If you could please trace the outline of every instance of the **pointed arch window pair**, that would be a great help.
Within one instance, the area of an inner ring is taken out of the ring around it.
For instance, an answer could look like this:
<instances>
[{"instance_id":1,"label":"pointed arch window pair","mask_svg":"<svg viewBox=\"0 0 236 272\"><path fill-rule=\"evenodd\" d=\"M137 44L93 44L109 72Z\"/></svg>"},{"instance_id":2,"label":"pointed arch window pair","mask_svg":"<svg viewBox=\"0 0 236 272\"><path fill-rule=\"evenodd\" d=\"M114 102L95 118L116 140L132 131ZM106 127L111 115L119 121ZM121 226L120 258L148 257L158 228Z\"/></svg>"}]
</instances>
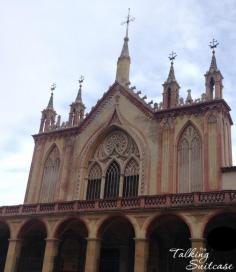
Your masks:
<instances>
[{"instance_id":1,"label":"pointed arch window pair","mask_svg":"<svg viewBox=\"0 0 236 272\"><path fill-rule=\"evenodd\" d=\"M41 192L40 201L45 202L50 202L54 201L54 196L56 189L56 184L59 178L60 160L60 156L58 148L54 146L48 155L46 160L45 161L43 174Z\"/></svg>"},{"instance_id":2,"label":"pointed arch window pair","mask_svg":"<svg viewBox=\"0 0 236 272\"><path fill-rule=\"evenodd\" d=\"M203 191L203 174L202 167L203 163L202 158L202 143L201 138L197 130L190 124L185 128L179 141L178 148L178 192L183 193L197 191Z\"/></svg>"},{"instance_id":3,"label":"pointed arch window pair","mask_svg":"<svg viewBox=\"0 0 236 272\"><path fill-rule=\"evenodd\" d=\"M120 185L121 184L123 188L122 197L134 197L138 195L139 177L139 168L138 164L134 159L130 159L130 160L126 166L124 173L124 179L122 179L121 170L119 165L116 161L112 161L106 171L105 178L104 190L103 195L104 199L107 199L119 197ZM101 193L102 171L99 165L96 162L90 170L89 175L88 182L86 200L92 200L100 198Z\"/></svg>"}]
</instances>

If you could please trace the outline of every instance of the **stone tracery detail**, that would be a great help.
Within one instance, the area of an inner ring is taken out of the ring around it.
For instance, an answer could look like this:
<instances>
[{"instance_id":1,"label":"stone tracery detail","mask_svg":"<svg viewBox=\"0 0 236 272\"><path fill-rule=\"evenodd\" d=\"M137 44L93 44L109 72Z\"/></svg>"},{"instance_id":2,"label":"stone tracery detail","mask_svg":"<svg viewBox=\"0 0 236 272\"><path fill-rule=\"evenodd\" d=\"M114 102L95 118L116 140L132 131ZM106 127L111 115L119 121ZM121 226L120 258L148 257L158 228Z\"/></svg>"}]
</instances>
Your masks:
<instances>
[{"instance_id":1,"label":"stone tracery detail","mask_svg":"<svg viewBox=\"0 0 236 272\"><path fill-rule=\"evenodd\" d=\"M103 142L98 148L95 153L94 158L100 161L106 161L113 157L117 157L121 159L122 160L127 160L131 155L135 155L138 159L139 157L139 153L138 148L136 144L131 137L127 135L127 134L120 130L116 130L108 134L108 135Z\"/></svg>"},{"instance_id":2,"label":"stone tracery detail","mask_svg":"<svg viewBox=\"0 0 236 272\"><path fill-rule=\"evenodd\" d=\"M43 202L52 202L54 199L54 195L56 187L56 183L57 183L59 177L60 159L59 151L57 147L55 145L51 151L48 156L45 162L43 174L41 196L40 200Z\"/></svg>"},{"instance_id":3,"label":"stone tracery detail","mask_svg":"<svg viewBox=\"0 0 236 272\"><path fill-rule=\"evenodd\" d=\"M101 143L97 148L91 161L90 162L98 165L98 161L102 167L103 171L102 175L105 177L105 181L104 198L117 197L118 195L122 195L122 189L123 191L123 196L127 197L134 196L138 195L139 179L139 172L140 156L139 151L137 145L134 141L128 134L121 130L115 129L107 135ZM116 171L109 172L114 165L120 169ZM121 182L121 176L120 176L123 172L125 176L125 183ZM91 178L90 179L92 168L89 173L88 179L89 185ZM107 193L114 190L116 192L113 194ZM124 188L119 188L119 182ZM87 190L87 198L88 196L88 188ZM124 190L127 192L124 194ZM116 174L119 172L120 174ZM127 188L127 184L129 185ZM128 191L132 191L131 193Z\"/></svg>"},{"instance_id":4,"label":"stone tracery detail","mask_svg":"<svg viewBox=\"0 0 236 272\"><path fill-rule=\"evenodd\" d=\"M190 125L185 128L178 145L178 191L182 193L196 191L202 191L203 182L202 171L202 146L201 139L196 129L191 125Z\"/></svg>"}]
</instances>

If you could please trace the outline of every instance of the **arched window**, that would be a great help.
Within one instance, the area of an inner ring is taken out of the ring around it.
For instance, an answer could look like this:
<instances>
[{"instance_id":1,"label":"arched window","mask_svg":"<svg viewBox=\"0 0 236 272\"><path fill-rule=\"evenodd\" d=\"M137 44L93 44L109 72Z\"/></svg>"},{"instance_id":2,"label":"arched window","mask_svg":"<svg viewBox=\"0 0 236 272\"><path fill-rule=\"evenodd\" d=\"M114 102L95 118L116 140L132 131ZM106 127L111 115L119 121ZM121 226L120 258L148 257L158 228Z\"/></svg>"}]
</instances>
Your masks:
<instances>
[{"instance_id":1,"label":"arched window","mask_svg":"<svg viewBox=\"0 0 236 272\"><path fill-rule=\"evenodd\" d=\"M201 139L196 129L192 125L188 125L190 126L186 127L180 139L178 146L178 191L181 193L196 191L202 191L203 187L202 159L202 146Z\"/></svg>"},{"instance_id":2,"label":"arched window","mask_svg":"<svg viewBox=\"0 0 236 272\"><path fill-rule=\"evenodd\" d=\"M51 202L54 200L54 196L56 184L58 180L59 176L60 161L59 152L58 148L55 146L51 151L48 156L45 162L43 174L42 186L41 193L41 199L39 199L43 202Z\"/></svg>"},{"instance_id":3,"label":"arched window","mask_svg":"<svg viewBox=\"0 0 236 272\"><path fill-rule=\"evenodd\" d=\"M125 170L124 180L123 191L123 197L134 197L138 195L139 177L139 167L137 162L133 159L131 159L128 163Z\"/></svg>"},{"instance_id":4,"label":"arched window","mask_svg":"<svg viewBox=\"0 0 236 272\"><path fill-rule=\"evenodd\" d=\"M213 99L214 98L215 88L215 81L211 76L210 83L210 98Z\"/></svg>"},{"instance_id":5,"label":"arched window","mask_svg":"<svg viewBox=\"0 0 236 272\"><path fill-rule=\"evenodd\" d=\"M115 161L113 161L107 170L105 179L104 198L114 198L118 197L119 193L120 175L120 168L117 162Z\"/></svg>"},{"instance_id":6,"label":"arched window","mask_svg":"<svg viewBox=\"0 0 236 272\"><path fill-rule=\"evenodd\" d=\"M92 200L100 198L101 183L102 173L100 166L97 163L93 165L89 172L88 180L87 191L86 199L88 200Z\"/></svg>"},{"instance_id":7,"label":"arched window","mask_svg":"<svg viewBox=\"0 0 236 272\"><path fill-rule=\"evenodd\" d=\"M168 88L167 93L167 108L170 108L171 106L171 88Z\"/></svg>"}]
</instances>

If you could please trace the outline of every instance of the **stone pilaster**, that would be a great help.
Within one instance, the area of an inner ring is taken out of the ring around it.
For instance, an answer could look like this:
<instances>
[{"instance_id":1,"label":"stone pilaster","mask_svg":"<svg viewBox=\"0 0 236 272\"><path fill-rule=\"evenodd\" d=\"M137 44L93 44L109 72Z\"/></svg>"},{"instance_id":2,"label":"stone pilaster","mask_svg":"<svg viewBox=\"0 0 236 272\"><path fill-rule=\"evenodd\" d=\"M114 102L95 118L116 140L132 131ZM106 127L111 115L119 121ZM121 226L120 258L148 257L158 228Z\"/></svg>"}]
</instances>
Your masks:
<instances>
[{"instance_id":1,"label":"stone pilaster","mask_svg":"<svg viewBox=\"0 0 236 272\"><path fill-rule=\"evenodd\" d=\"M202 238L190 238L191 242L191 246L194 251L195 249L197 253L201 253L205 254L206 252L205 244L205 240ZM197 261L194 261L194 264L197 263L200 265L201 263L203 266L204 262L204 258L201 257L197 258L198 257L194 258L196 257L193 258ZM204 272L205 270L198 268L194 268L196 269L192 269L192 271L197 272Z\"/></svg>"},{"instance_id":2,"label":"stone pilaster","mask_svg":"<svg viewBox=\"0 0 236 272\"><path fill-rule=\"evenodd\" d=\"M53 238L47 238L46 241L45 252L44 256L42 272L53 272L54 264L54 260L57 255L58 251L58 248L60 240Z\"/></svg>"},{"instance_id":3,"label":"stone pilaster","mask_svg":"<svg viewBox=\"0 0 236 272\"><path fill-rule=\"evenodd\" d=\"M99 262L100 254L101 240L97 238L87 238L87 245L86 256L85 271L88 272L97 272L99 269Z\"/></svg>"},{"instance_id":4,"label":"stone pilaster","mask_svg":"<svg viewBox=\"0 0 236 272\"><path fill-rule=\"evenodd\" d=\"M9 243L7 255L5 267L4 272L14 272L17 270L17 266L19 259L21 249L22 241L23 240L17 239L9 239Z\"/></svg>"},{"instance_id":5,"label":"stone pilaster","mask_svg":"<svg viewBox=\"0 0 236 272\"><path fill-rule=\"evenodd\" d=\"M134 238L135 242L135 264L134 271L137 272L145 272L147 271L147 267L148 251L149 250L148 245L148 240L144 238Z\"/></svg>"}]
</instances>

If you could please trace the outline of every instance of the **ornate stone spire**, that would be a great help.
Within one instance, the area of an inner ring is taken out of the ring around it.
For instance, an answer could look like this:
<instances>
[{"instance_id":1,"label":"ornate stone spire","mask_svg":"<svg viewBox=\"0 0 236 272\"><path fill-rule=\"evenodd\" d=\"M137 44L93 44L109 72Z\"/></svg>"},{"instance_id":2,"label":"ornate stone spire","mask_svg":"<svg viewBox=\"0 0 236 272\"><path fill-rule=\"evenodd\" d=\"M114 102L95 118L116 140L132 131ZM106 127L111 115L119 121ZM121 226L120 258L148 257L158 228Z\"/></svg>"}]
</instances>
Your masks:
<instances>
[{"instance_id":1,"label":"ornate stone spire","mask_svg":"<svg viewBox=\"0 0 236 272\"><path fill-rule=\"evenodd\" d=\"M69 122L70 126L77 126L84 118L85 105L83 104L82 99L82 84L84 80L84 77L81 75L80 79L78 80L79 84L79 88L75 102L74 102L70 105Z\"/></svg>"},{"instance_id":2,"label":"ornate stone spire","mask_svg":"<svg viewBox=\"0 0 236 272\"><path fill-rule=\"evenodd\" d=\"M55 124L56 112L54 109L53 104L53 92L56 88L56 84L54 83L53 83L50 89L51 91L51 95L47 106L42 112L42 116L40 126L40 132L46 132L52 129Z\"/></svg>"},{"instance_id":3,"label":"ornate stone spire","mask_svg":"<svg viewBox=\"0 0 236 272\"><path fill-rule=\"evenodd\" d=\"M51 95L49 100L48 105L46 109L49 109L54 110L53 105L53 91L55 90L56 86L56 85L57 84L53 83L50 89L51 89Z\"/></svg>"},{"instance_id":4,"label":"ornate stone spire","mask_svg":"<svg viewBox=\"0 0 236 272\"><path fill-rule=\"evenodd\" d=\"M206 72L205 77L206 92L206 96L208 100L215 99L221 99L222 97L223 83L222 85L223 77L221 73L218 69L215 54L215 50L219 44L215 39L213 39L209 46L210 47L212 51L212 55L210 67L208 71Z\"/></svg>"},{"instance_id":5,"label":"ornate stone spire","mask_svg":"<svg viewBox=\"0 0 236 272\"><path fill-rule=\"evenodd\" d=\"M210 45L209 45L212 50L212 56L210 68L209 70L212 71L216 71L217 69L217 64L215 54L215 47L216 49L219 44L214 38L212 42L210 42Z\"/></svg>"},{"instance_id":6,"label":"ornate stone spire","mask_svg":"<svg viewBox=\"0 0 236 272\"><path fill-rule=\"evenodd\" d=\"M176 81L174 69L174 60L177 56L175 52L174 54L173 50L172 52L169 57L169 58L171 62L170 70L168 76L167 80L165 81L168 83L172 83L170 82Z\"/></svg>"},{"instance_id":7,"label":"ornate stone spire","mask_svg":"<svg viewBox=\"0 0 236 272\"><path fill-rule=\"evenodd\" d=\"M79 84L79 88L75 102L79 102L83 103L82 100L82 84L84 80L84 77L81 75L80 79L78 80Z\"/></svg>"},{"instance_id":8,"label":"ornate stone spire","mask_svg":"<svg viewBox=\"0 0 236 272\"><path fill-rule=\"evenodd\" d=\"M124 43L121 52L119 59L118 57L117 68L116 77L116 81L125 86L129 84L129 76L130 64L130 60L128 44L129 39L128 37L129 23L133 21L134 21L134 17L131 17L130 12L130 8L128 11L128 15L125 22L121 23L124 24L126 24L126 34L124 39Z\"/></svg>"},{"instance_id":9,"label":"ornate stone spire","mask_svg":"<svg viewBox=\"0 0 236 272\"><path fill-rule=\"evenodd\" d=\"M178 83L176 80L174 70L174 60L177 56L176 53L172 52L169 56L171 63L170 69L167 80L165 81L163 85L164 89L163 94L163 107L164 109L174 107L176 107L178 103L179 97L179 88L180 88Z\"/></svg>"},{"instance_id":10,"label":"ornate stone spire","mask_svg":"<svg viewBox=\"0 0 236 272\"><path fill-rule=\"evenodd\" d=\"M216 71L217 70L217 66L215 54L215 50L213 50L212 53L212 58L210 68L209 70L212 71Z\"/></svg>"}]
</instances>

